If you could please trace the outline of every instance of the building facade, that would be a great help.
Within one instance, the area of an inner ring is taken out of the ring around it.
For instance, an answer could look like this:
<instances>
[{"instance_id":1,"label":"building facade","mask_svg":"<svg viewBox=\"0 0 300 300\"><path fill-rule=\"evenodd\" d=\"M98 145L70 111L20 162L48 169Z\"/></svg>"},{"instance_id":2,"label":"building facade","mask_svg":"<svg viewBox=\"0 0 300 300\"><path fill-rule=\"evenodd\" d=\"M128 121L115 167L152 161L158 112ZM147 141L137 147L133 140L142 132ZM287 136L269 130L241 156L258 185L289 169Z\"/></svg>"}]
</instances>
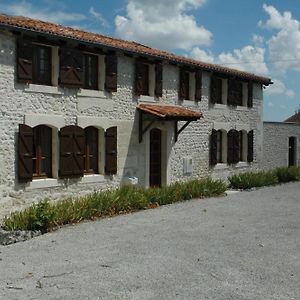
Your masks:
<instances>
[{"instance_id":1,"label":"building facade","mask_svg":"<svg viewBox=\"0 0 300 300\"><path fill-rule=\"evenodd\" d=\"M215 65L196 61L135 43L118 40L57 25L21 17L0 16L0 96L1 112L0 135L0 210L3 214L12 207L16 208L44 198L57 199L89 193L93 191L125 184L137 184L144 187L168 185L174 182L209 176L216 178L226 178L231 172L258 169L263 159L263 131L262 114L263 86L271 83L271 79Z\"/></svg>"}]
</instances>

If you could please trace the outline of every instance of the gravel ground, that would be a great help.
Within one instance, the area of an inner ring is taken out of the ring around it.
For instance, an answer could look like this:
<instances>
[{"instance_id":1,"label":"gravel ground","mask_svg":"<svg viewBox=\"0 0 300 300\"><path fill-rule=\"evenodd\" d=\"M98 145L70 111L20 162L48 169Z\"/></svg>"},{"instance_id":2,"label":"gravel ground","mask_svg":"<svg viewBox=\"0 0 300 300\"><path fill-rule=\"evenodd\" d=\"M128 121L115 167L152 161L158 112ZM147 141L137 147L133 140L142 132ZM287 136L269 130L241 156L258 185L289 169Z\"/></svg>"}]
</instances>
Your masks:
<instances>
[{"instance_id":1,"label":"gravel ground","mask_svg":"<svg viewBox=\"0 0 300 300\"><path fill-rule=\"evenodd\" d=\"M151 299L285 299L300 299L300 183L292 183L274 187L239 193L224 197L195 200L131 214L72 226L20 243L8 246L0 246L0 299Z\"/></svg>"}]
</instances>

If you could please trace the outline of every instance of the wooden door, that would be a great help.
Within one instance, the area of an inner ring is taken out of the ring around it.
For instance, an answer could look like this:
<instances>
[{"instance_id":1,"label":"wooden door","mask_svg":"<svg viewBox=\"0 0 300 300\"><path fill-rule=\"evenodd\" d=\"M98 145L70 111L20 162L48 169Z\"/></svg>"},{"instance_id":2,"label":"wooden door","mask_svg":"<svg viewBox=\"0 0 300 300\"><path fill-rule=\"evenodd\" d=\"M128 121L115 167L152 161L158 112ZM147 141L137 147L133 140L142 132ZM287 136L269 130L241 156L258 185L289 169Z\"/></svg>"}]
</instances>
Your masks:
<instances>
[{"instance_id":1,"label":"wooden door","mask_svg":"<svg viewBox=\"0 0 300 300\"><path fill-rule=\"evenodd\" d=\"M297 165L295 163L295 152L296 142L295 137L289 137L289 159L288 166L293 166Z\"/></svg>"},{"instance_id":2,"label":"wooden door","mask_svg":"<svg viewBox=\"0 0 300 300\"><path fill-rule=\"evenodd\" d=\"M161 130L155 128L150 131L150 175L149 173L150 181L150 187L161 187L161 167L162 163L161 160L162 156L161 152L162 142L161 144L162 136Z\"/></svg>"}]
</instances>

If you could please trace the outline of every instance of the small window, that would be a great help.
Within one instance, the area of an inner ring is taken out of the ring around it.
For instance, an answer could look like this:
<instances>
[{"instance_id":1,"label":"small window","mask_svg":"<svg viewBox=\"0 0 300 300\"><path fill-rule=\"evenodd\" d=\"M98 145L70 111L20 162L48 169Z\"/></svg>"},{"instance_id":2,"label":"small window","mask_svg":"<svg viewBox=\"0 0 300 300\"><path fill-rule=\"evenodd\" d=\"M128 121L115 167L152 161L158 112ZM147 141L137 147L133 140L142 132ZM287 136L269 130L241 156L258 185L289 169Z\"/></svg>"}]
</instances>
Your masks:
<instances>
[{"instance_id":1,"label":"small window","mask_svg":"<svg viewBox=\"0 0 300 300\"><path fill-rule=\"evenodd\" d=\"M137 95L146 95L146 96L150 95L149 90L149 64L146 62L138 60L136 63L136 91Z\"/></svg>"},{"instance_id":2,"label":"small window","mask_svg":"<svg viewBox=\"0 0 300 300\"><path fill-rule=\"evenodd\" d=\"M35 48L34 46L34 54L33 52L34 58L33 79L33 83L49 85L51 85L51 47L39 46L37 44Z\"/></svg>"},{"instance_id":3,"label":"small window","mask_svg":"<svg viewBox=\"0 0 300 300\"><path fill-rule=\"evenodd\" d=\"M84 172L87 174L95 174L99 173L98 170L98 138L98 129L94 127L88 127L86 128L85 129L85 168Z\"/></svg>"},{"instance_id":4,"label":"small window","mask_svg":"<svg viewBox=\"0 0 300 300\"><path fill-rule=\"evenodd\" d=\"M243 83L240 81L234 78L230 78L228 81L228 90L227 101L228 105L235 106L240 105L238 106L243 106Z\"/></svg>"},{"instance_id":5,"label":"small window","mask_svg":"<svg viewBox=\"0 0 300 300\"><path fill-rule=\"evenodd\" d=\"M42 125L33 128L33 143L32 154L33 152L32 159L33 161L32 166L32 171L33 177L39 178L42 177L52 177L52 138L52 130L49 126Z\"/></svg>"},{"instance_id":6,"label":"small window","mask_svg":"<svg viewBox=\"0 0 300 300\"><path fill-rule=\"evenodd\" d=\"M222 104L222 78L220 78L216 76L213 75L211 78L211 82L210 97L211 103L217 103Z\"/></svg>"},{"instance_id":7,"label":"small window","mask_svg":"<svg viewBox=\"0 0 300 300\"><path fill-rule=\"evenodd\" d=\"M85 55L84 64L84 88L86 89L90 89L97 90L98 88L98 57L95 55L91 55L87 54Z\"/></svg>"}]
</instances>

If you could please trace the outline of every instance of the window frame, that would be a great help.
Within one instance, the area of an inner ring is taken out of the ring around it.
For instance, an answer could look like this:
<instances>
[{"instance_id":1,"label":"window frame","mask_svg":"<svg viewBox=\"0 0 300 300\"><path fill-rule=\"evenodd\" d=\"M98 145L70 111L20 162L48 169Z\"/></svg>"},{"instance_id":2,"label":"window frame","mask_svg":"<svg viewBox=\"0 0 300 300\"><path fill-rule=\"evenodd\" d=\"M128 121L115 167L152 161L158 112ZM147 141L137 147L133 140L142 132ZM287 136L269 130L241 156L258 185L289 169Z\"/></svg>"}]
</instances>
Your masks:
<instances>
[{"instance_id":1,"label":"window frame","mask_svg":"<svg viewBox=\"0 0 300 300\"><path fill-rule=\"evenodd\" d=\"M99 129L93 126L89 126L84 129L85 135L85 150L84 171L84 175L93 174L99 174ZM95 159L94 166L91 166L91 158L94 157ZM93 154L91 156L91 148L94 148ZM91 147L92 142L93 143L94 143L93 147ZM92 141L90 140L93 139Z\"/></svg>"},{"instance_id":2,"label":"window frame","mask_svg":"<svg viewBox=\"0 0 300 300\"><path fill-rule=\"evenodd\" d=\"M93 90L99 90L99 75L100 77L99 70L99 59L98 55L90 53L84 53L84 64L83 68L84 74L84 83L83 87L84 89ZM91 59L90 63L88 63L88 59ZM89 84L89 81L91 81L91 84Z\"/></svg>"},{"instance_id":3,"label":"window frame","mask_svg":"<svg viewBox=\"0 0 300 300\"><path fill-rule=\"evenodd\" d=\"M44 178L53 178L52 165L52 128L46 125L39 125L35 127L34 126L33 130L32 157L33 162L32 165L32 175L33 179ZM45 160L49 160L47 164L49 169L43 170L43 161L47 161ZM50 148L46 154L42 149L46 146Z\"/></svg>"}]
</instances>

